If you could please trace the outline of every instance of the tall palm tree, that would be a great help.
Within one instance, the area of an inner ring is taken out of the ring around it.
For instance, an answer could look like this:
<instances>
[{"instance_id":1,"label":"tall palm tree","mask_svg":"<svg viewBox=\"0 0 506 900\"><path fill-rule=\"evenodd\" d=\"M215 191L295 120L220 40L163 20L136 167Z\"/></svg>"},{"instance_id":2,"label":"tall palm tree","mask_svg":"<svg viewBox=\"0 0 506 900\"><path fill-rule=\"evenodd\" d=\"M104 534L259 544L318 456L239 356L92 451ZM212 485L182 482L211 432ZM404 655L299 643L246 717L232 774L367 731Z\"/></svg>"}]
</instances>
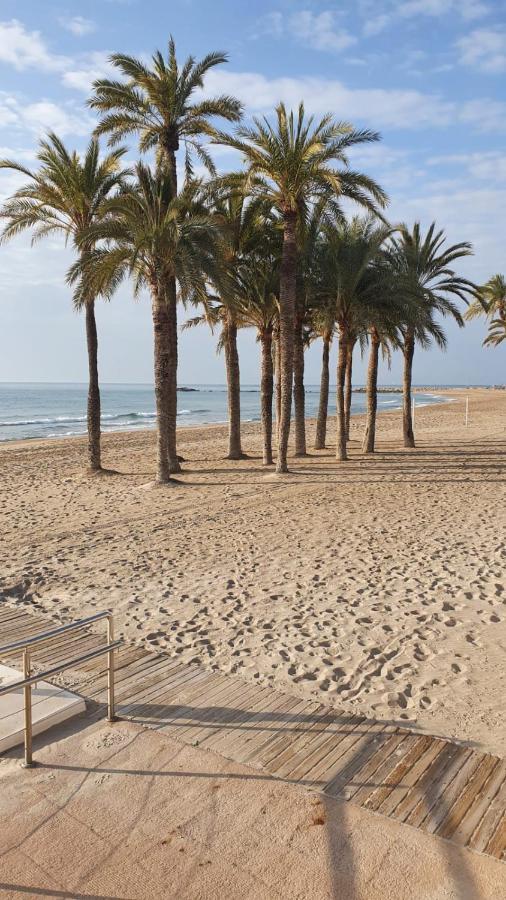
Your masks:
<instances>
[{"instance_id":1,"label":"tall palm tree","mask_svg":"<svg viewBox=\"0 0 506 900\"><path fill-rule=\"evenodd\" d=\"M317 418L314 449L319 450L325 449L326 439L330 376L329 368L330 356L330 350L335 331L335 303L334 298L327 298L327 302L314 306L310 311L311 331L310 340L321 339L323 344L320 383L319 404Z\"/></svg>"},{"instance_id":2,"label":"tall palm tree","mask_svg":"<svg viewBox=\"0 0 506 900\"><path fill-rule=\"evenodd\" d=\"M224 95L212 98L197 96L203 88L206 76L213 68L226 62L228 56L221 52L214 52L197 61L190 55L180 67L177 59L175 43L172 36L169 41L167 60L159 50L152 57L150 65L146 65L140 60L125 54L114 54L108 59L121 75L119 80L99 79L94 82L89 106L103 114L95 134L108 134L111 146L135 133L139 135L140 152L155 151L158 167L169 175L174 198L178 192L177 153L182 142L185 148L185 165L187 178L192 175L194 157L214 174L214 166L205 144L215 132L212 121L218 118L234 123L241 118L241 104L235 98ZM167 333L166 340L174 355L169 366L175 374L169 393L171 405L177 402L177 329L176 284L174 278L170 278L167 286L166 299L168 304ZM170 468L174 472L180 471L176 448L175 426L169 437Z\"/></svg>"},{"instance_id":3,"label":"tall palm tree","mask_svg":"<svg viewBox=\"0 0 506 900\"><path fill-rule=\"evenodd\" d=\"M392 350L402 348L402 326L408 322L412 313L412 305L415 301L398 289L395 277L385 258L382 254L377 261L368 269L367 276L373 284L373 302L366 311L364 323L369 347L366 394L367 402L366 423L362 446L364 454L372 454L375 450L377 405L378 368L380 351L390 367Z\"/></svg>"},{"instance_id":4,"label":"tall palm tree","mask_svg":"<svg viewBox=\"0 0 506 900\"><path fill-rule=\"evenodd\" d=\"M248 200L241 191L229 192L223 197L214 196L213 213L222 234L221 284L217 286L222 302L222 338L221 343L225 352L227 378L229 433L228 459L236 460L244 457L241 442L240 392L240 370L237 343L238 317L241 312L241 301L236 295L238 289L237 278L243 260L253 253L264 238L264 227L265 217L261 202Z\"/></svg>"},{"instance_id":5,"label":"tall palm tree","mask_svg":"<svg viewBox=\"0 0 506 900\"><path fill-rule=\"evenodd\" d=\"M28 180L4 205L1 216L8 221L0 238L3 242L28 229L33 231L32 243L44 237L55 234L62 234L66 242L71 242L81 258L93 248L93 240L87 236L91 227L105 220L108 213L107 198L122 185L127 174L119 166L126 149L118 148L101 158L97 139L91 140L83 156L68 150L60 139L52 132L46 138L40 142L37 156L40 166L35 172L11 160L0 160L0 168L9 168L26 176ZM86 332L89 375L87 409L88 449L89 469L94 472L101 471L100 394L98 372L98 340L95 313L96 295L91 290L74 298L75 308L85 312Z\"/></svg>"},{"instance_id":6,"label":"tall palm tree","mask_svg":"<svg viewBox=\"0 0 506 900\"><path fill-rule=\"evenodd\" d=\"M169 447L170 435L175 432L177 409L172 393L174 349L167 344L167 319L170 313L166 295L169 278L176 278L183 300L200 292L204 295L208 278L214 275L215 260L218 256L217 231L211 219L194 206L195 191L191 185L175 198L170 177L162 171L153 174L148 167L139 162L135 170L137 182L123 190L120 195L109 202L109 215L82 237L84 241L102 242L72 269L70 275L78 296L85 296L89 291L109 298L126 276L133 277L135 296L145 287L150 291L154 339L154 376L157 418L157 481L162 484L170 482Z\"/></svg>"},{"instance_id":7,"label":"tall palm tree","mask_svg":"<svg viewBox=\"0 0 506 900\"><path fill-rule=\"evenodd\" d=\"M468 303L468 297L476 295L477 288L472 282L456 274L452 264L457 260L473 254L471 246L467 241L445 247L446 238L443 230L436 231L436 225L433 221L424 237L420 224L416 222L411 230L405 225L399 226L399 236L392 239L390 261L406 293L418 298L418 321L404 326L402 351L404 358L403 387L403 428L404 446L412 449L415 445L411 405L412 369L416 341L427 344L432 337L443 347L445 342L441 338L442 333L437 324L436 315L451 316L461 328L464 324L462 316L453 298Z\"/></svg>"},{"instance_id":8,"label":"tall palm tree","mask_svg":"<svg viewBox=\"0 0 506 900\"><path fill-rule=\"evenodd\" d=\"M242 183L244 191L266 199L281 219L283 230L280 295L281 405L278 454L276 472L288 472L287 455L292 398L294 333L298 262L297 229L298 222L306 220L311 204L325 197L348 197L374 210L386 203L386 195L372 179L348 169L346 151L355 144L378 140L379 135L370 131L355 131L350 125L337 122L328 114L315 124L313 117L306 117L303 103L299 107L297 115L288 112L282 102L276 108L276 120L272 125L267 118L253 120L253 127L240 127L235 135L221 133L211 140L234 148L242 154L246 165L246 176L228 179L230 183ZM333 167L332 161L341 163L342 169Z\"/></svg>"},{"instance_id":9,"label":"tall palm tree","mask_svg":"<svg viewBox=\"0 0 506 900\"><path fill-rule=\"evenodd\" d=\"M336 457L343 462L347 459L346 407L345 402L345 379L350 341L357 331L367 309L373 305L375 298L375 286L373 280L367 277L368 269L380 255L382 246L392 231L391 226L378 224L369 218L363 219L355 218L350 222L343 222L340 227L326 230L325 239L318 248L315 264L316 271L320 273L314 287L317 296L324 298L326 303L334 303L336 324L339 340L337 374L337 436Z\"/></svg>"}]
</instances>

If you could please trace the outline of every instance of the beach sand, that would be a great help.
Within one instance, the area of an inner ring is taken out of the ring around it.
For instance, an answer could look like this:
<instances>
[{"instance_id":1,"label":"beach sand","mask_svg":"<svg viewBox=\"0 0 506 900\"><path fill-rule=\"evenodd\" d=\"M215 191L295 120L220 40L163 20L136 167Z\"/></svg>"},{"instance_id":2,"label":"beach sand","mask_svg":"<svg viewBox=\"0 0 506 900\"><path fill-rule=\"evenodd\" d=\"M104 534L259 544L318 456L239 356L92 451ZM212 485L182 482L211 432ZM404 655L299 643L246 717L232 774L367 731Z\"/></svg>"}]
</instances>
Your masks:
<instances>
[{"instance_id":1,"label":"beach sand","mask_svg":"<svg viewBox=\"0 0 506 900\"><path fill-rule=\"evenodd\" d=\"M416 409L417 450L403 450L398 411L379 416L378 451L372 459L360 454L363 418L353 418L350 461L338 464L334 457L334 419L329 423L329 449L291 462L292 474L278 479L262 467L259 425L245 424L242 443L250 458L236 462L225 461L226 428L217 426L180 430L180 450L187 461L178 485L153 489L155 442L154 432L114 433L103 438L104 464L120 474L96 477L84 475L85 439L20 442L0 446L1 599L47 612L58 621L69 621L108 607L115 612L117 633L206 666L317 699L347 711L405 724L465 741L504 756L506 741L506 595L504 582L506 537L506 391L478 390L447 392L454 402ZM470 425L464 426L464 396L470 397Z\"/></svg>"}]
</instances>

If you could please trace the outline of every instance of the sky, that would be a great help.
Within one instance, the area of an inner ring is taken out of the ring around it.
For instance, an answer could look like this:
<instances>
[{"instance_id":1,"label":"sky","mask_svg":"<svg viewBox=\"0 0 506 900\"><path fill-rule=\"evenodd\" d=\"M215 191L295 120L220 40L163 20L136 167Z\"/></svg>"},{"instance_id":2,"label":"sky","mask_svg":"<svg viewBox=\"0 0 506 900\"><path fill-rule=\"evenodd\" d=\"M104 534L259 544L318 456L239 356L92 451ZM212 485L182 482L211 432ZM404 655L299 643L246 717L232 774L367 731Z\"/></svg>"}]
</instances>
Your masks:
<instances>
[{"instance_id":1,"label":"sky","mask_svg":"<svg viewBox=\"0 0 506 900\"><path fill-rule=\"evenodd\" d=\"M479 283L506 269L506 3L501 0L350 0L341 2L212 0L89 0L85 3L44 0L1 0L0 11L0 155L32 167L38 139L49 129L56 131L70 148L84 149L96 120L85 104L93 79L112 74L107 55L118 50L147 59L155 49L165 50L169 34L173 33L180 59L190 54L199 57L212 50L226 50L230 62L211 73L206 88L210 93L231 93L243 101L246 115L270 115L279 99L294 107L302 99L315 116L330 112L338 119L380 131L381 142L352 151L350 165L376 178L389 194L389 221L428 224L434 219L452 241L471 241L475 252L458 270ZM27 236L0 247L0 381L85 381L87 376L84 319L74 312L64 276L73 252L53 238L32 247ZM127 283L110 302L97 304L101 381L152 383L152 341L149 299L134 301ZM471 323L463 330L447 322L448 350L417 351L413 379L420 384L504 383L506 379L506 347L483 349L484 323ZM224 359L216 354L216 337L204 328L181 333L179 384L224 382ZM240 334L241 373L244 384L258 384L259 351L253 331ZM320 346L315 344L306 357L306 381L314 385L319 379ZM20 176L0 171L0 201L21 185ZM381 383L400 382L402 361L395 355L390 371L383 365ZM221 171L238 164L228 151L212 148L216 164ZM364 382L365 361L356 360L356 383ZM129 159L135 159L136 147L130 146Z\"/></svg>"}]
</instances>

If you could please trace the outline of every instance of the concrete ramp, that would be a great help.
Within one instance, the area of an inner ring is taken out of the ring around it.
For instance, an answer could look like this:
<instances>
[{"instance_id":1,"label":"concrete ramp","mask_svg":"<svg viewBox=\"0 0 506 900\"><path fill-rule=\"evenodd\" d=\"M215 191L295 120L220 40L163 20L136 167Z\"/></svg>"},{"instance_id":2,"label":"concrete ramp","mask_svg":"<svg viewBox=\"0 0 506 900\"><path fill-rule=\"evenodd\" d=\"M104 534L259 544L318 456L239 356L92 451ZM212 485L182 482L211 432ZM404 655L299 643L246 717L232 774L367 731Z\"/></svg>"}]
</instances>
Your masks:
<instances>
[{"instance_id":1,"label":"concrete ramp","mask_svg":"<svg viewBox=\"0 0 506 900\"><path fill-rule=\"evenodd\" d=\"M35 736L49 728L85 711L86 705L83 699L69 691L44 681L39 681L32 689L32 731ZM0 697L0 754L23 743L24 715L23 688L18 688ZM0 686L21 680L23 676L19 670L0 664Z\"/></svg>"}]
</instances>

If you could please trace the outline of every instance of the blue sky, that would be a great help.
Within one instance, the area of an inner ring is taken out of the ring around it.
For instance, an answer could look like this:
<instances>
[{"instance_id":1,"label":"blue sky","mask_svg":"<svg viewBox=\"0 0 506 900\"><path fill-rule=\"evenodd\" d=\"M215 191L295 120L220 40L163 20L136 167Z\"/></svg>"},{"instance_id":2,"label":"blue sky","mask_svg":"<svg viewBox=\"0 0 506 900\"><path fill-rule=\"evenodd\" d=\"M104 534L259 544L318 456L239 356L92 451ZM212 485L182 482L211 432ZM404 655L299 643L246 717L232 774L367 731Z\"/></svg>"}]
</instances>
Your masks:
<instances>
[{"instance_id":1,"label":"blue sky","mask_svg":"<svg viewBox=\"0 0 506 900\"><path fill-rule=\"evenodd\" d=\"M280 98L295 106L301 98L316 115L329 111L338 118L381 131L382 143L355 151L350 162L378 179L390 196L389 216L392 221L436 220L452 241L471 240L476 252L461 271L478 282L506 269L505 217L506 213L506 3L492 0L355 0L348 2L252 2L217 0L150 0L90 0L85 4L3 0L0 12L0 154L32 164L38 136L51 127L71 146L83 147L95 120L84 104L93 78L110 73L106 56L115 50L148 57L155 48L164 49L170 31L175 37L179 56L200 56L212 49L226 49L231 60L209 78L209 91L235 93L245 104L247 113L268 114ZM72 254L53 239L32 249L25 238L0 248L0 380L85 381L87 372L83 320L73 313L64 275ZM135 303L126 285L110 303L99 306L101 380L147 382L152 381L152 346L148 298ZM494 383L506 380L506 348L482 350L483 325L475 322L462 331L448 324L449 349L445 355L436 350L417 354L414 379L420 383ZM223 382L223 360L215 355L215 339L204 328L181 336L180 383ZM258 350L252 332L240 340L243 382L258 381ZM319 349L316 345L307 355L307 381L314 384L319 378ZM18 177L4 171L0 175L0 198L6 197L19 183ZM394 359L392 371L382 370L383 382L400 380L400 360ZM214 152L219 168L232 165L231 153ZM364 367L358 362L356 380L363 381Z\"/></svg>"}]
</instances>

